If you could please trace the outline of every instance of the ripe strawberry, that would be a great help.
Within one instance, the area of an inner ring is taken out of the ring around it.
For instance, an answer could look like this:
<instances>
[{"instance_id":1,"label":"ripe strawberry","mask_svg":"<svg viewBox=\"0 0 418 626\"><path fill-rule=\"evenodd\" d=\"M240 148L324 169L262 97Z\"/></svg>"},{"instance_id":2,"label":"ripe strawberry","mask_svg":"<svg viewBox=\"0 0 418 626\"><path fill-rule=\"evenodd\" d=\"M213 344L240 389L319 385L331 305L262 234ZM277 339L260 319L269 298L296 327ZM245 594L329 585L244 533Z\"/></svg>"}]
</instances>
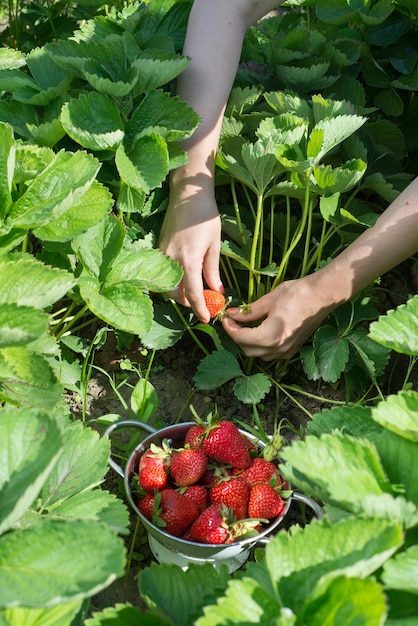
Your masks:
<instances>
[{"instance_id":1,"label":"ripe strawberry","mask_svg":"<svg viewBox=\"0 0 418 626\"><path fill-rule=\"evenodd\" d=\"M251 457L256 457L259 451L259 450L256 444L245 435L242 432L241 435L247 448L249 451Z\"/></svg>"},{"instance_id":2,"label":"ripe strawberry","mask_svg":"<svg viewBox=\"0 0 418 626\"><path fill-rule=\"evenodd\" d=\"M258 483L269 483L273 486L282 485L283 480L275 464L262 458L256 457L258 458L253 459L251 466L242 472L240 476L246 480L250 486L252 486Z\"/></svg>"},{"instance_id":3,"label":"ripe strawberry","mask_svg":"<svg viewBox=\"0 0 418 626\"><path fill-rule=\"evenodd\" d=\"M188 429L185 436L184 442L184 446L188 446L191 448L201 448L202 446L204 436L206 432L206 427L199 424L195 424Z\"/></svg>"},{"instance_id":4,"label":"ripe strawberry","mask_svg":"<svg viewBox=\"0 0 418 626\"><path fill-rule=\"evenodd\" d=\"M231 464L236 469L247 469L251 464L251 458L248 450L237 427L231 422L227 420L221 420L214 426L210 426L207 434L203 442L203 448L207 455L218 462Z\"/></svg>"},{"instance_id":5,"label":"ripe strawberry","mask_svg":"<svg viewBox=\"0 0 418 626\"><path fill-rule=\"evenodd\" d=\"M169 468L171 476L178 486L188 486L198 482L207 468L208 460L206 453L201 449L181 448L183 449L173 450L171 457Z\"/></svg>"},{"instance_id":6,"label":"ripe strawberry","mask_svg":"<svg viewBox=\"0 0 418 626\"><path fill-rule=\"evenodd\" d=\"M195 521L199 515L199 511L195 502L173 489L167 488L160 491L160 501L158 510L154 512L152 521L157 525L164 529L168 533L175 536L181 536L191 525Z\"/></svg>"},{"instance_id":7,"label":"ripe strawberry","mask_svg":"<svg viewBox=\"0 0 418 626\"><path fill-rule=\"evenodd\" d=\"M201 484L195 484L184 488L186 489L180 491L184 496L188 497L193 500L196 504L198 508L200 514L208 505L208 492L205 486Z\"/></svg>"},{"instance_id":8,"label":"ripe strawberry","mask_svg":"<svg viewBox=\"0 0 418 626\"><path fill-rule=\"evenodd\" d=\"M228 513L222 506L214 504L205 509L193 523L190 528L189 533L190 540L200 543L222 544L227 541L229 536L227 519Z\"/></svg>"},{"instance_id":9,"label":"ripe strawberry","mask_svg":"<svg viewBox=\"0 0 418 626\"><path fill-rule=\"evenodd\" d=\"M146 491L152 492L156 489L161 489L167 485L167 466L170 455L167 446L156 446L155 444L151 444L149 449L147 449L141 457L139 462L138 479L140 487Z\"/></svg>"},{"instance_id":10,"label":"ripe strawberry","mask_svg":"<svg viewBox=\"0 0 418 626\"><path fill-rule=\"evenodd\" d=\"M248 514L250 518L262 518L271 519L281 514L284 509L284 504L277 490L265 483L259 483L251 487L248 508Z\"/></svg>"},{"instance_id":11,"label":"ripe strawberry","mask_svg":"<svg viewBox=\"0 0 418 626\"><path fill-rule=\"evenodd\" d=\"M222 316L225 311L226 300L223 294L219 292L208 289L203 290L203 295L211 318Z\"/></svg>"},{"instance_id":12,"label":"ripe strawberry","mask_svg":"<svg viewBox=\"0 0 418 626\"><path fill-rule=\"evenodd\" d=\"M237 520L243 519L247 516L247 512L250 490L248 483L243 479L239 477L233 477L226 480L222 480L211 489L209 494L210 500L212 504L223 504L232 510Z\"/></svg>"},{"instance_id":13,"label":"ripe strawberry","mask_svg":"<svg viewBox=\"0 0 418 626\"><path fill-rule=\"evenodd\" d=\"M139 499L138 504L138 509L144 516L146 518L151 521L152 519L154 503L154 495L150 493L146 493L146 495Z\"/></svg>"}]
</instances>

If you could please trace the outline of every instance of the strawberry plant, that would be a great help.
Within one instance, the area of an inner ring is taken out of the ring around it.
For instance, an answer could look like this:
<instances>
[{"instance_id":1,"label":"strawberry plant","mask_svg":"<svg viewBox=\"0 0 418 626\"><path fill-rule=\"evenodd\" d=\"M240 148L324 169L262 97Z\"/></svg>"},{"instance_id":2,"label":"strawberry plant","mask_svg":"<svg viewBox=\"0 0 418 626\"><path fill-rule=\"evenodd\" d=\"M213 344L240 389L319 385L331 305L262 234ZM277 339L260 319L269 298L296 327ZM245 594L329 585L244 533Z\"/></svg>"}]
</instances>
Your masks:
<instances>
[{"instance_id":1,"label":"strawberry plant","mask_svg":"<svg viewBox=\"0 0 418 626\"><path fill-rule=\"evenodd\" d=\"M101 488L107 469L109 442L83 423L75 422L63 397L68 388L86 395L97 346L113 331L139 337L152 353L173 345L187 330L200 344L205 355L194 378L196 388L211 390L233 379L236 398L255 407L273 387L287 395L296 389L244 358L216 324L200 325L191 313L153 296L171 290L181 279L181 269L155 250L167 197L166 175L186 159L179 143L191 135L199 121L194 111L174 95L174 81L189 63L181 52L190 3L186 0L147 0L109 7L93 2L73 5L9 3L10 18L0 51L0 425L3 461L0 470L0 623L9 626L105 626L115 622L212 626L230 623L325 624L351 613L365 624L406 624L416 619L417 437L417 397L407 378L417 363L417 298L378 319L372 304L373 288L334 312L300 353L304 372L309 379L345 383L347 403L314 416L303 438L280 451L281 470L293 485L324 501L327 519L275 536L242 571L230 575L226 569L192 565L188 570L156 563L140 572L141 608L123 603L86 617L89 599L124 573L128 562L121 537L128 532L128 512L120 499ZM322 266L367 227L417 172L417 9L415 0L288 0L289 10L261 22L247 33L235 86L226 110L217 162L217 197L223 222L222 271L231 303L245 306L286 278L301 276ZM391 351L410 357L401 391L385 399L379 385ZM158 400L146 373L132 392L131 411L146 421L155 410ZM207 484L177 487L185 499L199 486L199 512L210 507ZM369 384L378 389L379 402L361 402ZM153 494L140 500L152 516ZM201 333L214 343L213 354L199 338ZM227 484L227 475L215 480Z\"/></svg>"},{"instance_id":2,"label":"strawberry plant","mask_svg":"<svg viewBox=\"0 0 418 626\"><path fill-rule=\"evenodd\" d=\"M357 3L349 8L345 0L326 3L291 1L291 7L302 5L301 10L284 11L257 24L246 34L238 76L226 109L217 159L216 193L223 224L221 263L224 283L233 306L246 306L285 280L300 277L318 269L346 247L363 230L373 225L379 214L417 173L414 156L417 150L415 129L417 56L411 51L417 27L416 10L407 2ZM302 366L307 377L334 383L344 376L349 397L359 398L380 379L387 362L387 352L364 334L359 325L378 316L373 308L374 286L340 311L335 312L302 352ZM142 338L149 347L165 347L177 341L185 330L210 335L216 352L204 351L204 358L194 379L198 389L213 389L235 379L234 393L243 403L261 402L275 383L266 372L254 371L254 364L242 357L217 325L208 328L185 314L179 321L178 310L171 314L164 304L156 313L151 332ZM351 323L347 318L347 308L354 312Z\"/></svg>"},{"instance_id":3,"label":"strawberry plant","mask_svg":"<svg viewBox=\"0 0 418 626\"><path fill-rule=\"evenodd\" d=\"M340 615L348 615L351 624L360 619L367 626L412 623L417 617L417 589L415 573L418 565L416 531L418 523L417 462L417 392L407 389L370 406L339 407L316 414L309 425L306 437L280 449L281 471L296 486L324 501L326 517L302 527L293 527L290 532L280 530L265 546L256 549L254 561L249 561L242 570L229 574L226 567L218 571L211 565L190 565L185 572L179 566L155 563L142 571L139 580L140 592L148 607L144 610L128 605L97 612L86 622L86 626L105 626L118 616L133 620L152 618L154 624L224 626L229 622L236 624L259 623L289 625L339 623ZM371 324L370 335L399 353L409 354L412 360L417 360L418 296Z\"/></svg>"}]
</instances>

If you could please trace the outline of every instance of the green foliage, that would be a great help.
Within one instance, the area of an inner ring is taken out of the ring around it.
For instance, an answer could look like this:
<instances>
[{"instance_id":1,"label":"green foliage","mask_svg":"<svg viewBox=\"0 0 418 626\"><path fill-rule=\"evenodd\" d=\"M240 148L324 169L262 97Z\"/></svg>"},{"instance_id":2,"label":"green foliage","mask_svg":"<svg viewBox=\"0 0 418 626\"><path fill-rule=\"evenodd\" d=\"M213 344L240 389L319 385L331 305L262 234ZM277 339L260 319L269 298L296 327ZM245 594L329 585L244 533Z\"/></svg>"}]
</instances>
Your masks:
<instances>
[{"instance_id":1,"label":"green foliage","mask_svg":"<svg viewBox=\"0 0 418 626\"><path fill-rule=\"evenodd\" d=\"M191 136L200 121L193 110L173 95L173 82L189 64L181 52L190 5L187 0L146 0L108 8L93 0L79 3L11 3L0 56L0 433L3 444L0 472L0 623L9 626L105 626L112 624L217 625L258 623L287 626L351 623L398 624L416 621L418 492L417 426L418 398L406 379L401 391L370 406L352 405L323 411L310 422L304 439L282 449L283 472L296 487L324 501L327 519L278 533L243 570L232 575L206 564L184 572L175 566L154 564L140 573L141 608L119 603L84 620L88 599L125 572L127 555L119 534L127 533L128 511L119 499L101 488L107 469L110 443L82 422L74 422L63 399L65 387L85 395L96 352L108 330L139 336L150 350L165 349L190 331L206 353L193 380L199 389L212 389L234 380L234 393L241 402L257 405L277 382L260 370L255 373L218 326L199 324L191 313L151 297L172 290L181 279L181 269L154 247L167 201L166 177L187 158L179 143ZM289 9L260 23L247 33L235 86L226 109L217 164L217 193L223 223L222 267L233 304L250 303L287 278L302 276L320 267L369 226L417 172L417 8L414 0L322 0L288 0ZM378 385L391 350L410 356L409 373L417 360L417 298L377 319L368 291L333 313L301 353L306 376L332 383L343 377L347 389L361 397L366 379ZM146 421L155 413L159 400L149 380L138 369L139 380L132 390L129 411ZM78 332L93 322L100 328L89 342ZM197 337L201 332L215 344L210 354Z\"/></svg>"},{"instance_id":2,"label":"green foliage","mask_svg":"<svg viewBox=\"0 0 418 626\"><path fill-rule=\"evenodd\" d=\"M165 623L186 626L225 626L230 623L244 625L255 623L284 626L309 624L334 626L341 623L353 624L359 622L369 625L412 623L417 619L417 589L418 553L416 545L416 532L418 525L418 462L416 413L418 409L418 392L402 391L373 406L347 406L328 409L316 415L308 425L306 437L282 448L280 452L282 461L281 470L292 484L324 502L326 518L313 521L303 528L293 525L289 531L281 530L263 547L255 548L255 561L249 561L243 568L224 578L224 572L208 564L201 566L191 565L185 573L177 565L155 564L142 571L139 583L140 594L148 607L146 615L151 624ZM94 614L91 626L107 625L107 616L115 617L133 609L126 604L112 610ZM389 325L394 336L405 311L401 308L376 322L377 327ZM418 331L418 317L411 314L409 321L412 336Z\"/></svg>"}]
</instances>

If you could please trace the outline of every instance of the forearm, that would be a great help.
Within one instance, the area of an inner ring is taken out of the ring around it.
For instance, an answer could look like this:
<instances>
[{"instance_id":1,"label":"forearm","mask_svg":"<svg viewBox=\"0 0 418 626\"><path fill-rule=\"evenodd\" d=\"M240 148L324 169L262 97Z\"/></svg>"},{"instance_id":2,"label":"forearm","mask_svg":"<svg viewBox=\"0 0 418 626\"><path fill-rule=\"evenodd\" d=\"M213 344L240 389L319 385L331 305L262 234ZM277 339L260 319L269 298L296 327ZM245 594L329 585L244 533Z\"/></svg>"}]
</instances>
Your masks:
<instances>
[{"instance_id":1,"label":"forearm","mask_svg":"<svg viewBox=\"0 0 418 626\"><path fill-rule=\"evenodd\" d=\"M194 176L199 177L198 186L210 184L214 174L214 160L218 144L224 111L235 77L240 57L244 35L248 27L280 4L280 0L195 0L190 15L183 53L191 58L190 64L180 77L178 83L178 96L184 100L200 115L201 123L190 139L182 144L188 154L189 160L187 165L173 172L172 179L175 183L186 180L191 182Z\"/></svg>"},{"instance_id":2,"label":"forearm","mask_svg":"<svg viewBox=\"0 0 418 626\"><path fill-rule=\"evenodd\" d=\"M336 304L346 301L371 283L377 278L418 252L418 176L381 215L374 226L366 231L327 266L318 272L318 287L327 299L333 298Z\"/></svg>"}]
</instances>

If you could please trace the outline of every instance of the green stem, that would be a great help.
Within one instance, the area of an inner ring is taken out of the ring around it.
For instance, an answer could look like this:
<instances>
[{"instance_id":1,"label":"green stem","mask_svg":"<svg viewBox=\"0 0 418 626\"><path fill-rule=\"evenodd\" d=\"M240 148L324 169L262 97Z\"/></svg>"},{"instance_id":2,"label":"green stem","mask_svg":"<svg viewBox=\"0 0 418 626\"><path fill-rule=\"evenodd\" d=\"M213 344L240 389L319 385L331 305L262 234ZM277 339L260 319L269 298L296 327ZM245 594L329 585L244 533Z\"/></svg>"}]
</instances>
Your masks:
<instances>
[{"instance_id":1,"label":"green stem","mask_svg":"<svg viewBox=\"0 0 418 626\"><path fill-rule=\"evenodd\" d=\"M184 326L200 349L203 351L206 356L209 355L209 352L201 342L183 315L179 307L175 301L172 298L170 301L176 311L182 322Z\"/></svg>"},{"instance_id":2,"label":"green stem","mask_svg":"<svg viewBox=\"0 0 418 626\"><path fill-rule=\"evenodd\" d=\"M235 186L235 182L236 181L232 180L231 185L231 190L232 194L233 202L238 229L239 234L243 245L246 246L246 239L245 234L242 223L241 218L238 201L237 199Z\"/></svg>"},{"instance_id":3,"label":"green stem","mask_svg":"<svg viewBox=\"0 0 418 626\"><path fill-rule=\"evenodd\" d=\"M309 173L307 173L306 177L305 196L301 220L297 230L290 244L282 258L282 260L275 278L272 288L274 288L282 282L283 272L293 251L299 242L303 234L311 208L309 180Z\"/></svg>"},{"instance_id":4,"label":"green stem","mask_svg":"<svg viewBox=\"0 0 418 626\"><path fill-rule=\"evenodd\" d=\"M80 319L86 312L88 310L88 306L84 305L71 319L70 318L66 324L65 324L60 332L56 334L56 339L58 340L72 328L76 321ZM73 307L71 306L70 305L69 310ZM67 320L68 318L68 314L66 318Z\"/></svg>"},{"instance_id":5,"label":"green stem","mask_svg":"<svg viewBox=\"0 0 418 626\"><path fill-rule=\"evenodd\" d=\"M306 230L304 250L303 260L301 270L300 277L305 276L307 272L307 268L309 260L309 253L311 242L312 225L313 217L313 206L311 203L310 209L308 213L306 225Z\"/></svg>"},{"instance_id":6,"label":"green stem","mask_svg":"<svg viewBox=\"0 0 418 626\"><path fill-rule=\"evenodd\" d=\"M250 255L249 281L248 292L248 303L252 303L254 296L254 288L256 264L257 251L260 244L259 240L263 210L263 195L258 193L257 198L257 208L253 239Z\"/></svg>"}]
</instances>

